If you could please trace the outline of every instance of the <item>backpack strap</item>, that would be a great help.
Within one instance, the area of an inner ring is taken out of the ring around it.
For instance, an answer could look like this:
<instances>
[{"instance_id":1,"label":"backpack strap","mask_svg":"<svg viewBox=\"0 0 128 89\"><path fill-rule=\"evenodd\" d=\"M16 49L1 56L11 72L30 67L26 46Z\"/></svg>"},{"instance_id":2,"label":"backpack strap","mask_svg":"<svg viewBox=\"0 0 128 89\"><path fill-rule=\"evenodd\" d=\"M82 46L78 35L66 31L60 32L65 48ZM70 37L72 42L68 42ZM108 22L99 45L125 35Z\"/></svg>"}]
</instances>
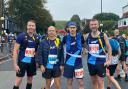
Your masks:
<instances>
[{"instance_id":1,"label":"backpack strap","mask_svg":"<svg viewBox=\"0 0 128 89\"><path fill-rule=\"evenodd\" d=\"M103 43L101 39L101 35L99 35L98 38L99 44L100 42L101 47L103 50L106 55L107 53L104 47L103 48ZM104 37L104 33L101 33L99 34L103 34L103 39Z\"/></svg>"}]
</instances>

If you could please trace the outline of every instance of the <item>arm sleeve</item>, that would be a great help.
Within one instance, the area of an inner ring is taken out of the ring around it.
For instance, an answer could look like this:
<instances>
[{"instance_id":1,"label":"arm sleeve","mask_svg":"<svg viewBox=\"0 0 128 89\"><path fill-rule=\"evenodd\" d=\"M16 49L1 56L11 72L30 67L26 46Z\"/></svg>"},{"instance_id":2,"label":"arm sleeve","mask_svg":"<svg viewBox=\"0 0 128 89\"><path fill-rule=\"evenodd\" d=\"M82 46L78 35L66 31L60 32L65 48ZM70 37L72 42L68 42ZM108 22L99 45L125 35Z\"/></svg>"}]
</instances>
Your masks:
<instances>
[{"instance_id":1,"label":"arm sleeve","mask_svg":"<svg viewBox=\"0 0 128 89\"><path fill-rule=\"evenodd\" d=\"M18 35L16 41L16 43L21 44L22 40L24 39L24 35L22 33Z\"/></svg>"}]
</instances>

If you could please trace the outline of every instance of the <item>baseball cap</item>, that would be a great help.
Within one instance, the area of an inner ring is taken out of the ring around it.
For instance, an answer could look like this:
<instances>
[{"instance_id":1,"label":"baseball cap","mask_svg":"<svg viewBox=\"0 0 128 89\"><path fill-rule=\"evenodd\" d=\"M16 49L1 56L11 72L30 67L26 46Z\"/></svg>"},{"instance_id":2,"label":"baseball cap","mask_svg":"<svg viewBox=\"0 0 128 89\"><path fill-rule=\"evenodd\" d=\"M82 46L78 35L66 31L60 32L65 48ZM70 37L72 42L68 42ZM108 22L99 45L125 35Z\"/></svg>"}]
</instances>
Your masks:
<instances>
[{"instance_id":1,"label":"baseball cap","mask_svg":"<svg viewBox=\"0 0 128 89\"><path fill-rule=\"evenodd\" d=\"M68 25L68 27L76 27L76 23L74 22L69 22Z\"/></svg>"}]
</instances>

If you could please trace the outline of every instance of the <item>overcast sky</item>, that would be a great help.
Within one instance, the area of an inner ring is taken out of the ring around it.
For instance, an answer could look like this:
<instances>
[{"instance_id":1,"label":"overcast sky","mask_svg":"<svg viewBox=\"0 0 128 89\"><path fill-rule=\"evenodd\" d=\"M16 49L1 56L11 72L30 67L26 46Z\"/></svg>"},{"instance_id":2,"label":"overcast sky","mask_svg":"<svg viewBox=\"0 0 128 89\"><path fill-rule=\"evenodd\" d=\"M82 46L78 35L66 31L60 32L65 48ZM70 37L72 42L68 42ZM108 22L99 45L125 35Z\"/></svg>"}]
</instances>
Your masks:
<instances>
[{"instance_id":1,"label":"overcast sky","mask_svg":"<svg viewBox=\"0 0 128 89\"><path fill-rule=\"evenodd\" d=\"M71 15L77 14L79 15L81 19L86 18L92 18L96 13L100 13L101 12L101 8L100 3L101 5L101 0L47 0L48 3L45 5L48 10L49 10L52 15L54 20L68 20L73 16ZM111 12L115 13L121 17L122 15L122 7L128 4L128 0L102 0L103 2L103 12Z\"/></svg>"}]
</instances>

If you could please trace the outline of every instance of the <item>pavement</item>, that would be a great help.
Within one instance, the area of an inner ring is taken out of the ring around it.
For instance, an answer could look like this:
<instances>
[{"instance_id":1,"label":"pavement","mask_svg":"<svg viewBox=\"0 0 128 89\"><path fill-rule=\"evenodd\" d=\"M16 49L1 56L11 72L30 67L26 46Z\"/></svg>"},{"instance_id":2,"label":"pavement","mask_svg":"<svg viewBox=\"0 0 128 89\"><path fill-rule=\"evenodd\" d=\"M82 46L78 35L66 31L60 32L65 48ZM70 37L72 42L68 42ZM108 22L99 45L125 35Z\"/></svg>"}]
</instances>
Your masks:
<instances>
[{"instance_id":1,"label":"pavement","mask_svg":"<svg viewBox=\"0 0 128 89\"><path fill-rule=\"evenodd\" d=\"M12 89L13 85L14 85L15 77L15 71L13 69L12 59L8 59L10 60L4 62L0 64L0 89ZM83 63L84 67L86 74L85 72L84 82L85 84L84 85L86 89L92 89L92 85L88 71L87 64L86 66L87 62L86 56L83 56ZM44 85L44 80L41 76L41 72L39 71L37 71L37 75L34 77L33 82L33 88L31 89L41 89L42 85ZM119 84L121 85L122 89L128 89L128 82L125 82L123 78L120 82L119 80ZM26 83L26 77L24 77L23 81L20 87L20 89L25 89ZM66 89L66 80L63 76L62 79L62 89ZM78 89L78 87L76 79L74 79L73 85L73 89ZM53 84L51 88L51 89L55 89L55 85ZM105 79L105 87L107 86L106 77ZM112 89L115 89L113 86Z\"/></svg>"}]
</instances>

